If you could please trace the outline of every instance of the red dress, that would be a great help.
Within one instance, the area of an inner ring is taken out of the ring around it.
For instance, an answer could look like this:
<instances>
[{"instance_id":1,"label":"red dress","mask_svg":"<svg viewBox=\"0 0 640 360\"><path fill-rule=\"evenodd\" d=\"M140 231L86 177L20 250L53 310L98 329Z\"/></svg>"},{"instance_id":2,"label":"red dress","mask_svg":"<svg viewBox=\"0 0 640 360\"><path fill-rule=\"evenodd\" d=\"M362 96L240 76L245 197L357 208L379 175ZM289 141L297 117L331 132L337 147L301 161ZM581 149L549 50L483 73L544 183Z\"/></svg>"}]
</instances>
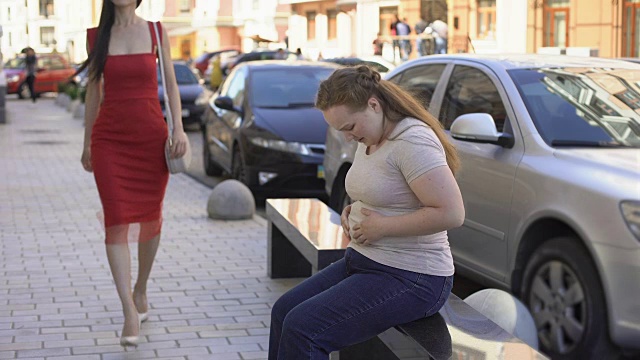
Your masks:
<instances>
[{"instance_id":1,"label":"red dress","mask_svg":"<svg viewBox=\"0 0 640 360\"><path fill-rule=\"evenodd\" d=\"M153 29L153 24L148 22L153 47L148 53L121 55L108 55L104 70L104 98L92 130L91 139L91 160L95 179L103 208L107 244L125 243L130 240L143 242L151 239L160 234L162 222L162 206L169 175L164 156L164 148L168 133L158 98L158 86L155 48L157 44ZM97 35L97 28L87 30L90 49L92 49ZM130 227L133 223L140 226L136 236L130 236Z\"/></svg>"}]
</instances>

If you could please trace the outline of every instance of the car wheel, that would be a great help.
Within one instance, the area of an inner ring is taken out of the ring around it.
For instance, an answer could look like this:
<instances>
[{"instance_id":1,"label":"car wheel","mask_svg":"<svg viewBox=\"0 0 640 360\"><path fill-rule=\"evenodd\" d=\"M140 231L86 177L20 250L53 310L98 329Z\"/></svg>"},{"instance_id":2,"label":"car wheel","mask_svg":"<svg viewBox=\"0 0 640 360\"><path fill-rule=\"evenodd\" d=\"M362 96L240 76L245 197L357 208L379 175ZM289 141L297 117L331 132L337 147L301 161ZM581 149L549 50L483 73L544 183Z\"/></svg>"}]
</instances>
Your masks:
<instances>
[{"instance_id":1,"label":"car wheel","mask_svg":"<svg viewBox=\"0 0 640 360\"><path fill-rule=\"evenodd\" d=\"M243 163L241 153L239 147L235 146L234 150L232 168L232 177L246 185L248 185L248 181L247 177L246 170Z\"/></svg>"},{"instance_id":2,"label":"car wheel","mask_svg":"<svg viewBox=\"0 0 640 360\"><path fill-rule=\"evenodd\" d=\"M345 180L346 172L343 173L335 180L333 188L331 194L330 206L337 212L341 214L344 208L352 203L351 199L347 193L345 187Z\"/></svg>"},{"instance_id":3,"label":"car wheel","mask_svg":"<svg viewBox=\"0 0 640 360\"><path fill-rule=\"evenodd\" d=\"M203 160L204 164L205 172L208 176L221 176L224 170L219 166L212 160L208 142L206 137L206 133L203 131Z\"/></svg>"},{"instance_id":4,"label":"car wheel","mask_svg":"<svg viewBox=\"0 0 640 360\"><path fill-rule=\"evenodd\" d=\"M617 351L608 338L607 309L599 276L587 250L574 237L557 237L547 241L536 250L527 264L521 293L525 302L530 310L536 324L541 350L554 359L564 359L609 358Z\"/></svg>"},{"instance_id":5,"label":"car wheel","mask_svg":"<svg viewBox=\"0 0 640 360\"><path fill-rule=\"evenodd\" d=\"M30 92L28 84L25 82L23 82L20 86L17 93L19 99L27 99L31 97L31 92Z\"/></svg>"}]
</instances>

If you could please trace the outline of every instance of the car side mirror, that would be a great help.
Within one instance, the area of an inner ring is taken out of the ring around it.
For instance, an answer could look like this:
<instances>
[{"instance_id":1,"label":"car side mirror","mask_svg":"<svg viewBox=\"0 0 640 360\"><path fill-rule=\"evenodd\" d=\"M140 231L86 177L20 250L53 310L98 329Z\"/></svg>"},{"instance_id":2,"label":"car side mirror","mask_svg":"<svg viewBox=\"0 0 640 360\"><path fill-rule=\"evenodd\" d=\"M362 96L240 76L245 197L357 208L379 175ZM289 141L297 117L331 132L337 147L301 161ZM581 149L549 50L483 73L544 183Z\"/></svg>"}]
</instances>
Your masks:
<instances>
[{"instance_id":1,"label":"car side mirror","mask_svg":"<svg viewBox=\"0 0 640 360\"><path fill-rule=\"evenodd\" d=\"M242 110L234 106L233 101L230 97L226 96L218 96L214 101L214 105L219 108L222 109L236 112L242 114Z\"/></svg>"},{"instance_id":2,"label":"car side mirror","mask_svg":"<svg viewBox=\"0 0 640 360\"><path fill-rule=\"evenodd\" d=\"M456 118L452 124L450 130L451 136L455 139L465 141L483 143L488 143L510 148L514 146L514 138L510 134L498 132L493 117L485 113L472 113L462 115Z\"/></svg>"}]
</instances>

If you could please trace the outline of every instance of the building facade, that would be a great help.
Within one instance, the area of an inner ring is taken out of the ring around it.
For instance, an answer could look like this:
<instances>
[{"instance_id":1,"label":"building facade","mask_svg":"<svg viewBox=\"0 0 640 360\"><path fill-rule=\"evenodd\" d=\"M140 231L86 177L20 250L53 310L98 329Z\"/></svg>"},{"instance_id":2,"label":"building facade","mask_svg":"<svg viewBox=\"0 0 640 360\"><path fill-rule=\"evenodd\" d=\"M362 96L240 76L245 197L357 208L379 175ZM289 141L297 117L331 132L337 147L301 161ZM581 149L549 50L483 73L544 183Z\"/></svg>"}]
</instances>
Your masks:
<instances>
[{"instance_id":1,"label":"building facade","mask_svg":"<svg viewBox=\"0 0 640 360\"><path fill-rule=\"evenodd\" d=\"M499 52L522 53L546 53L609 57L640 57L640 0L615 0L611 1L595 0L448 0L450 37L449 52L473 52L484 53Z\"/></svg>"}]
</instances>

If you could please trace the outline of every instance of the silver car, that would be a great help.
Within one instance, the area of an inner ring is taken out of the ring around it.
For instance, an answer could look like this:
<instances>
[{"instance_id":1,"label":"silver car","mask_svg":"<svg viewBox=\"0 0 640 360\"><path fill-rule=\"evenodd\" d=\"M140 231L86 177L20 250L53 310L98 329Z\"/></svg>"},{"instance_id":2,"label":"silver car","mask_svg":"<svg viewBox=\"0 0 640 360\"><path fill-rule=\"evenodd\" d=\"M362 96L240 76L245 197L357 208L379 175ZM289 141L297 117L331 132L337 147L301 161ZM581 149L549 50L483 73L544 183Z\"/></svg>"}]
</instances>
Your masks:
<instances>
[{"instance_id":1,"label":"silver car","mask_svg":"<svg viewBox=\"0 0 640 360\"><path fill-rule=\"evenodd\" d=\"M637 354L640 344L640 65L616 60L529 55L511 56L444 55L424 57L403 64L388 74L386 78L413 92L441 122L453 140L462 158L462 169L456 176L464 198L466 218L463 226L448 233L458 272L491 286L510 290L527 304L536 322L542 351L554 358L589 359L608 359L623 351ZM344 189L344 177L352 162L356 144L346 142L343 135L332 129L327 134L324 164L327 190L332 207L340 211L350 200Z\"/></svg>"}]
</instances>

